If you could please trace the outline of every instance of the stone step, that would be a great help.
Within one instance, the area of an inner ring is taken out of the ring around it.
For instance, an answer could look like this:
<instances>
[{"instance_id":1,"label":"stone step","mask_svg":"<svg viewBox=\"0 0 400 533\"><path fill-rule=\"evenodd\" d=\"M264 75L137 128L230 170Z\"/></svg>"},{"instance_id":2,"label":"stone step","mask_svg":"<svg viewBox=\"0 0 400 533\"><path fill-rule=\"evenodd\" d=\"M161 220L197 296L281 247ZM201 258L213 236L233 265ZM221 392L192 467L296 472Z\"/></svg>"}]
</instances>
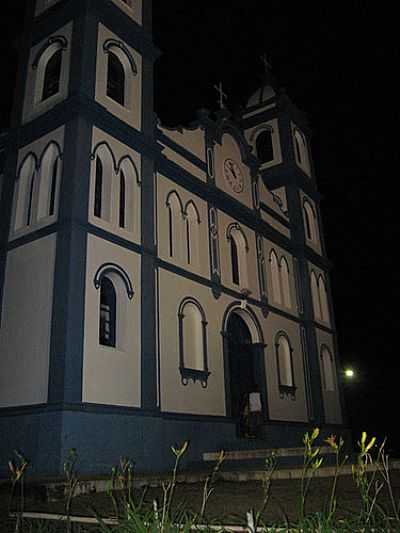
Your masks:
<instances>
[{"instance_id":1,"label":"stone step","mask_svg":"<svg viewBox=\"0 0 400 533\"><path fill-rule=\"evenodd\" d=\"M260 459L265 459L274 455L277 457L303 457L304 453L304 447L300 447L296 448L268 448L237 450L230 450L225 452L225 461L246 461ZM202 456L204 462L217 461L221 451L212 452L204 452ZM329 455L333 454L332 448L328 446L322 446L320 449L320 455Z\"/></svg>"}]
</instances>

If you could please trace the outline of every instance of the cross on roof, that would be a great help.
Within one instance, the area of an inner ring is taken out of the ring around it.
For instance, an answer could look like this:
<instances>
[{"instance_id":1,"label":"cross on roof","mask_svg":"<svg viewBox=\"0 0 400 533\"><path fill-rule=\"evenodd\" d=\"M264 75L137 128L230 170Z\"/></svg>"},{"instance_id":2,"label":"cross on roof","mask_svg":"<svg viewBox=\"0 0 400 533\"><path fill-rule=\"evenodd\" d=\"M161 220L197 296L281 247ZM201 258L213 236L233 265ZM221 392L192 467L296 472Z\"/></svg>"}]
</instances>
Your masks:
<instances>
[{"instance_id":1,"label":"cross on roof","mask_svg":"<svg viewBox=\"0 0 400 533\"><path fill-rule=\"evenodd\" d=\"M268 60L266 55L265 53L262 57L261 55L261 61L263 62L266 74L270 73L269 72L272 68L271 64Z\"/></svg>"},{"instance_id":2,"label":"cross on roof","mask_svg":"<svg viewBox=\"0 0 400 533\"><path fill-rule=\"evenodd\" d=\"M214 87L217 91L219 94L219 101L220 109L224 109L226 108L224 100L225 100L228 98L226 93L224 93L223 89L222 82L220 82L219 85L214 85Z\"/></svg>"}]
</instances>

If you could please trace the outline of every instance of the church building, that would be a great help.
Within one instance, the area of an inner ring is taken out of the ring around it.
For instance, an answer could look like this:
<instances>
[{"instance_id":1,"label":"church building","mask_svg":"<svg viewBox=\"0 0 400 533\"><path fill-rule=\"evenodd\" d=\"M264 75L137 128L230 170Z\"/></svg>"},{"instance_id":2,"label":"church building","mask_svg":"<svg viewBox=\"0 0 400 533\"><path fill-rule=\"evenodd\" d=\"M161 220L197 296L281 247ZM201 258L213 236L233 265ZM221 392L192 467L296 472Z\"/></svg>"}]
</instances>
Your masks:
<instances>
[{"instance_id":1,"label":"church building","mask_svg":"<svg viewBox=\"0 0 400 533\"><path fill-rule=\"evenodd\" d=\"M189 127L167 128L154 116L153 66L160 54L152 40L152 0L37 0L28 2L11 127L0 139L0 474L7 474L7 463L16 448L30 459L33 471L45 476L60 476L69 449L77 448L80 473L106 474L122 455L133 458L140 470L157 471L168 469L172 458L170 446L190 440L186 461L199 461L203 452L222 449L239 449L246 441L240 424L244 398L255 390L260 396L263 420L257 445L267 448L301 446L303 432L321 426L324 435L345 431L336 335L329 278L330 265L324 246L318 190L310 151L310 130L306 119L268 74L265 83L250 98L239 116L232 117L224 104L224 94L220 87L220 109L214 114L201 109Z\"/></svg>"}]
</instances>

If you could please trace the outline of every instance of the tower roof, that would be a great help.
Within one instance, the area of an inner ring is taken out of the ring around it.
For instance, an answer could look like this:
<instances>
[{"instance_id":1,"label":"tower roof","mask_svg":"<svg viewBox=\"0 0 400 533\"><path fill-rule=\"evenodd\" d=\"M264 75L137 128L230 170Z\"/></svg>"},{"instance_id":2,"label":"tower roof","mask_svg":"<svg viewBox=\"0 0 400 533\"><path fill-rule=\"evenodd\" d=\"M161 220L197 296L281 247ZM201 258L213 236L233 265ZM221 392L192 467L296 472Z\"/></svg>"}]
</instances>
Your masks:
<instances>
[{"instance_id":1,"label":"tower roof","mask_svg":"<svg viewBox=\"0 0 400 533\"><path fill-rule=\"evenodd\" d=\"M262 104L270 100L276 96L276 92L274 88L270 85L266 84L255 91L249 99L247 103L247 107L251 107Z\"/></svg>"}]
</instances>

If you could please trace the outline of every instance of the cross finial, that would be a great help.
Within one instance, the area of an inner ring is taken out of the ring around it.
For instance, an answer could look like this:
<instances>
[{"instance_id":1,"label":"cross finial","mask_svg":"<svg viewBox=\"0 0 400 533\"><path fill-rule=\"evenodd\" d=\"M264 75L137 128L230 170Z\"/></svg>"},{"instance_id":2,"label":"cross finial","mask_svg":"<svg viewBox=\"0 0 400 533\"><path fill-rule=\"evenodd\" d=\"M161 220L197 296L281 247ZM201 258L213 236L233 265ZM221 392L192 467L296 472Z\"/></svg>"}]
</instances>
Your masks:
<instances>
[{"instance_id":1,"label":"cross finial","mask_svg":"<svg viewBox=\"0 0 400 533\"><path fill-rule=\"evenodd\" d=\"M222 82L220 82L219 85L214 85L214 87L217 91L219 94L219 102L220 108L221 110L226 108L224 100L228 99L227 98L226 92L225 94L223 90Z\"/></svg>"},{"instance_id":2,"label":"cross finial","mask_svg":"<svg viewBox=\"0 0 400 533\"><path fill-rule=\"evenodd\" d=\"M272 68L270 62L269 62L267 57L265 53L262 57L261 55L261 61L263 62L265 70L265 72L267 75Z\"/></svg>"}]
</instances>

